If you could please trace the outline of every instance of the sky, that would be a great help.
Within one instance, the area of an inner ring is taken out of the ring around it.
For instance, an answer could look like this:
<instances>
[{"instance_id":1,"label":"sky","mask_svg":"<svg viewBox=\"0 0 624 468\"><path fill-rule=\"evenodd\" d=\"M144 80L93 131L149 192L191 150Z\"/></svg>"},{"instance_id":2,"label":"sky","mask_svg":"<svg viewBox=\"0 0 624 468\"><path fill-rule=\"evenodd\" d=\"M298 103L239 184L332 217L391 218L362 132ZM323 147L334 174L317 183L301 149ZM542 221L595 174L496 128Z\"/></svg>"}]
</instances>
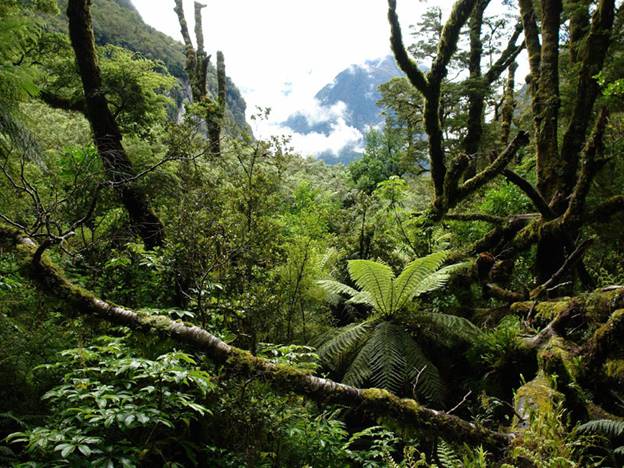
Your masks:
<instances>
[{"instance_id":1,"label":"sky","mask_svg":"<svg viewBox=\"0 0 624 468\"><path fill-rule=\"evenodd\" d=\"M390 54L386 0L202 0L208 5L203 11L204 34L208 52L214 54L217 49L225 53L227 73L240 89L248 105L248 115L255 112L256 107L272 107L271 116L267 122L256 123L253 129L256 136L267 137L273 134L292 133L279 124L292 114L299 111L311 116L326 112L340 112L340 109L320 109L313 96L340 72L352 64L358 64ZM295 149L305 154L336 150L360 136L356 129L349 127L340 118L332 134L292 135ZM176 39L181 41L177 18L173 10L175 0L132 0L145 22ZM430 2L419 0L398 0L398 11L405 34L410 24L415 24L428 4L435 3L448 12L453 2L449 0ZM185 12L191 34L194 28L193 13L193 0L184 0Z\"/></svg>"}]
</instances>

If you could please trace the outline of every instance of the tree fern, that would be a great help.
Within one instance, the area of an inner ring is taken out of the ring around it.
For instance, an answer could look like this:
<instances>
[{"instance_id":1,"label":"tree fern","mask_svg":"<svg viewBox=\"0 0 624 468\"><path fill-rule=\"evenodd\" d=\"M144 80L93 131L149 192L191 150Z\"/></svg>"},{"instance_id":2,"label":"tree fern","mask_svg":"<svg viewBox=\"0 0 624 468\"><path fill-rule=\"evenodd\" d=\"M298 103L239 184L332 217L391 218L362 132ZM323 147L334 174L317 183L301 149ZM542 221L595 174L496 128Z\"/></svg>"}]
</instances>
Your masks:
<instances>
[{"instance_id":1,"label":"tree fern","mask_svg":"<svg viewBox=\"0 0 624 468\"><path fill-rule=\"evenodd\" d=\"M353 260L348 263L349 274L361 291L334 280L322 280L318 283L331 295L346 295L351 297L348 302L367 304L372 306L376 313L386 316L393 316L411 300L418 295L438 289L446 284L452 274L463 268L465 264L457 264L441 268L448 257L448 252L439 252L410 262L397 279L391 267L386 264L369 260Z\"/></svg>"},{"instance_id":2,"label":"tree fern","mask_svg":"<svg viewBox=\"0 0 624 468\"><path fill-rule=\"evenodd\" d=\"M318 348L318 354L323 365L332 371L336 371L344 367L353 353L360 348L373 331L375 324L372 320L356 324L352 324L337 330L334 335L326 335L328 339L323 343L316 343Z\"/></svg>"},{"instance_id":3,"label":"tree fern","mask_svg":"<svg viewBox=\"0 0 624 468\"><path fill-rule=\"evenodd\" d=\"M373 302L373 307L382 314L390 314L394 311L393 304L393 283L395 275L390 266L382 263L368 260L353 260L348 263L349 274L360 289L369 293Z\"/></svg>"},{"instance_id":4,"label":"tree fern","mask_svg":"<svg viewBox=\"0 0 624 468\"><path fill-rule=\"evenodd\" d=\"M343 381L348 384L360 387L365 386L371 386L386 389L395 393L403 393L407 389L411 391L415 386L416 395L436 404L442 403L445 389L437 369L433 363L426 357L419 346L404 328L396 324L385 321L377 325L365 344L352 362L344 376Z\"/></svg>"},{"instance_id":5,"label":"tree fern","mask_svg":"<svg viewBox=\"0 0 624 468\"><path fill-rule=\"evenodd\" d=\"M621 438L624 434L624 421L620 420L600 419L590 421L580 426L579 429L581 432L592 433L598 433L612 440Z\"/></svg>"}]
</instances>

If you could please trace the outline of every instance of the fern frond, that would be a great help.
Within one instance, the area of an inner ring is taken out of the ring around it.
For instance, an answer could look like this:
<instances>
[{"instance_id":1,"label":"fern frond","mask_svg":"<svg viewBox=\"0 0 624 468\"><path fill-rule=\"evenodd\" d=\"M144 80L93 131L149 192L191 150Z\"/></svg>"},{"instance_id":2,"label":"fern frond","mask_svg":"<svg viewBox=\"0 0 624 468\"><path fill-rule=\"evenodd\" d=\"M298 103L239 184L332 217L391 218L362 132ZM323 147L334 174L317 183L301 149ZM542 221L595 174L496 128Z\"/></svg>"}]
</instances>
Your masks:
<instances>
[{"instance_id":1,"label":"fern frond","mask_svg":"<svg viewBox=\"0 0 624 468\"><path fill-rule=\"evenodd\" d=\"M463 465L462 461L459 458L452 446L445 441L444 440L440 440L437 447L436 452L437 457L443 468L461 468Z\"/></svg>"},{"instance_id":2,"label":"fern frond","mask_svg":"<svg viewBox=\"0 0 624 468\"><path fill-rule=\"evenodd\" d=\"M468 263L460 263L447 266L438 270L425 278L412 293L412 298L419 295L439 289L446 285L450 278L456 273L466 268Z\"/></svg>"},{"instance_id":3,"label":"fern frond","mask_svg":"<svg viewBox=\"0 0 624 468\"><path fill-rule=\"evenodd\" d=\"M374 328L376 322L372 321L367 321L357 324L352 324L337 330L335 334L327 341L318 347L318 353L321 363L330 370L335 371L343 367L353 353L355 349L359 348L368 337Z\"/></svg>"},{"instance_id":4,"label":"fern frond","mask_svg":"<svg viewBox=\"0 0 624 468\"><path fill-rule=\"evenodd\" d=\"M352 297L346 302L349 304L361 304L368 305L374 308L374 302L372 297L370 293L366 291L361 291Z\"/></svg>"},{"instance_id":5,"label":"fern frond","mask_svg":"<svg viewBox=\"0 0 624 468\"><path fill-rule=\"evenodd\" d=\"M358 353L353 361L352 361L342 379L343 383L357 387L366 387L370 381L373 374L373 370L371 366L371 359L372 351L371 340L369 339L364 346Z\"/></svg>"},{"instance_id":6,"label":"fern frond","mask_svg":"<svg viewBox=\"0 0 624 468\"><path fill-rule=\"evenodd\" d=\"M395 310L393 302L393 281L395 277L391 267L382 263L369 260L352 260L348 262L348 267L350 275L360 289L369 293L373 301L375 309L382 314L390 314Z\"/></svg>"},{"instance_id":7,"label":"fern frond","mask_svg":"<svg viewBox=\"0 0 624 468\"><path fill-rule=\"evenodd\" d=\"M403 349L405 344L402 335L404 332L402 328L389 322L382 322L377 328L367 344L367 347L370 347L368 359L372 371L371 380L371 384L378 388L383 388L399 394L406 384L408 371Z\"/></svg>"},{"instance_id":8,"label":"fern frond","mask_svg":"<svg viewBox=\"0 0 624 468\"><path fill-rule=\"evenodd\" d=\"M408 332L403 331L402 339L404 340L403 348L408 372L407 377L407 381L419 398L424 400L437 406L441 406L445 400L446 388L444 384L437 368L424 353L419 345L413 339Z\"/></svg>"},{"instance_id":9,"label":"fern frond","mask_svg":"<svg viewBox=\"0 0 624 468\"><path fill-rule=\"evenodd\" d=\"M605 419L600 419L598 420L593 420L579 426L579 430L582 432L591 433L597 433L603 435L611 440L619 438L624 435L624 421Z\"/></svg>"},{"instance_id":10,"label":"fern frond","mask_svg":"<svg viewBox=\"0 0 624 468\"><path fill-rule=\"evenodd\" d=\"M342 294L347 295L352 297L358 294L359 291L347 285L337 281L333 280L320 280L316 282L322 288L329 293L338 295Z\"/></svg>"},{"instance_id":11,"label":"fern frond","mask_svg":"<svg viewBox=\"0 0 624 468\"><path fill-rule=\"evenodd\" d=\"M406 303L423 289L422 285L434 274L439 270L448 257L448 252L443 251L432 254L425 257L419 258L409 263L395 281L395 289L397 309L403 307Z\"/></svg>"},{"instance_id":12,"label":"fern frond","mask_svg":"<svg viewBox=\"0 0 624 468\"><path fill-rule=\"evenodd\" d=\"M424 354L419 346L403 327L386 321L377 325L370 337L351 364L343 379L344 383L360 387L365 386L372 386L385 389L398 394L413 386L417 376L419 377L416 389L417 394L434 403L441 404L445 390L437 369Z\"/></svg>"},{"instance_id":13,"label":"fern frond","mask_svg":"<svg viewBox=\"0 0 624 468\"><path fill-rule=\"evenodd\" d=\"M482 331L475 325L467 319L457 316L449 314L429 312L420 312L411 317L411 320L415 321L427 328L434 334L443 345L450 346L459 341L463 341L468 343L472 343L476 342L478 338L482 336Z\"/></svg>"}]
</instances>

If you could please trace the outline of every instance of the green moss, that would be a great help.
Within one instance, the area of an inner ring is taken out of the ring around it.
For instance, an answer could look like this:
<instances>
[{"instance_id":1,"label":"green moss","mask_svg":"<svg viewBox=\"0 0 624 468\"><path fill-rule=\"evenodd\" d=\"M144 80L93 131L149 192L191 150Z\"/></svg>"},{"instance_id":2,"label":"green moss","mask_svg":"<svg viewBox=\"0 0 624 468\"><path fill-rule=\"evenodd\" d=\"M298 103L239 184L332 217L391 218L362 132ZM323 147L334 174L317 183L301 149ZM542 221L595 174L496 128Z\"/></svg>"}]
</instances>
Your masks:
<instances>
[{"instance_id":1,"label":"green moss","mask_svg":"<svg viewBox=\"0 0 624 468\"><path fill-rule=\"evenodd\" d=\"M603 323L609 319L612 311L621 307L624 306L624 289L617 289L610 291L595 291L587 295L585 302L587 313L587 317L591 323Z\"/></svg>"},{"instance_id":2,"label":"green moss","mask_svg":"<svg viewBox=\"0 0 624 468\"><path fill-rule=\"evenodd\" d=\"M517 416L514 418L513 427L517 429L526 429L530 413L538 413L542 414L555 411L556 406L562 399L562 395L552 388L550 380L542 370L534 379L519 388L516 392L514 400L514 405L517 414L522 415L526 421L520 421Z\"/></svg>"},{"instance_id":3,"label":"green moss","mask_svg":"<svg viewBox=\"0 0 624 468\"><path fill-rule=\"evenodd\" d=\"M173 322L167 317L160 315L139 314L139 322L144 326L149 327L157 331L169 331Z\"/></svg>"},{"instance_id":4,"label":"green moss","mask_svg":"<svg viewBox=\"0 0 624 468\"><path fill-rule=\"evenodd\" d=\"M624 381L624 359L608 359L603 366L603 370L606 376L612 379L615 379L619 381Z\"/></svg>"},{"instance_id":5,"label":"green moss","mask_svg":"<svg viewBox=\"0 0 624 468\"><path fill-rule=\"evenodd\" d=\"M569 300L560 300L556 301L547 301L535 303L534 301L528 301L513 303L510 308L513 313L517 315L524 316L528 315L531 311L535 319L540 323L548 323L554 319L569 308L573 303Z\"/></svg>"},{"instance_id":6,"label":"green moss","mask_svg":"<svg viewBox=\"0 0 624 468\"><path fill-rule=\"evenodd\" d=\"M548 342L540 351L537 356L539 368L551 375L557 375L566 384L575 380L578 373L578 363L574 359L563 338L559 337L553 337Z\"/></svg>"},{"instance_id":7,"label":"green moss","mask_svg":"<svg viewBox=\"0 0 624 468\"><path fill-rule=\"evenodd\" d=\"M371 388L362 390L361 394L364 399L370 401L380 401L389 400L395 398L393 394L386 390L374 388Z\"/></svg>"}]
</instances>

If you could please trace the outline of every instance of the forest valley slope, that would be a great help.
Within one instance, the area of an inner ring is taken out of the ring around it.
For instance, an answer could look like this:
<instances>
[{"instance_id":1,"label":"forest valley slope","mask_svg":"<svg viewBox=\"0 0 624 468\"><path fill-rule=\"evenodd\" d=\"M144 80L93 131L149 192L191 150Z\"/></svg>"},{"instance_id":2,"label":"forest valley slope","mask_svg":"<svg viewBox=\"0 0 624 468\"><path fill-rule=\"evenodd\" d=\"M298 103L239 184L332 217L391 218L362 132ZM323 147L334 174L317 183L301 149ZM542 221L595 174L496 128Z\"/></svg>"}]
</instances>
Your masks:
<instances>
[{"instance_id":1,"label":"forest valley slope","mask_svg":"<svg viewBox=\"0 0 624 468\"><path fill-rule=\"evenodd\" d=\"M208 56L202 27L222 18L204 18L202 3L194 3L195 30L190 32L182 0L172 1L171 15L180 23L183 48L147 30L125 2L78 0L9 1L0 5L0 384L1 462L18 466L620 466L624 460L624 329L623 184L624 12L616 0L523 0L504 2L508 21L494 0L457 0L445 21L437 7L429 8L417 25L413 44L406 44L395 0L388 0L389 41L397 64L406 75L379 86L386 125L367 134L364 157L346 166L332 166L295 154L285 137L257 140L236 120L237 92L227 77L224 53ZM107 22L106 9L126 11L146 44L140 55L131 32ZM184 114L171 121L179 80L188 84ZM530 73L520 93L517 59L526 51ZM151 41L165 44L165 58L149 55ZM129 39L112 44L95 41L108 34Z\"/></svg>"}]
</instances>

